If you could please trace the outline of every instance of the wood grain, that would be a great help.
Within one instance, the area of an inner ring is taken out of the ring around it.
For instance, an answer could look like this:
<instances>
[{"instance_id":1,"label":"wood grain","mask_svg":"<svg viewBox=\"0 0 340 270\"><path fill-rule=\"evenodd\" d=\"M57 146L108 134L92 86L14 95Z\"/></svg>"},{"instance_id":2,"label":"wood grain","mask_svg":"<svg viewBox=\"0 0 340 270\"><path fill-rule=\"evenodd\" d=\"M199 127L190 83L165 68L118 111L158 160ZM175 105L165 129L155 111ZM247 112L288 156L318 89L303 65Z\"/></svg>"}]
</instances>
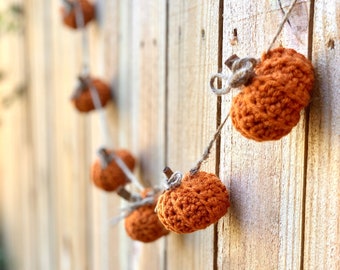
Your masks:
<instances>
[{"instance_id":1,"label":"wood grain","mask_svg":"<svg viewBox=\"0 0 340 270\"><path fill-rule=\"evenodd\" d=\"M340 23L340 6L338 1L315 1L315 9L312 53L312 57L316 72L317 81L311 105L308 141L306 192L304 259L304 269L340 269L340 221L339 217L340 209L340 115L339 107L340 85L339 72L338 68L340 59L339 47L340 35L339 29Z\"/></svg>"},{"instance_id":2,"label":"wood grain","mask_svg":"<svg viewBox=\"0 0 340 270\"><path fill-rule=\"evenodd\" d=\"M207 87L209 75L217 70L218 28L219 5L217 1L169 1L168 36L168 77L167 94L168 98L167 127L167 165L176 171L188 172L195 164L202 154L216 128L216 97L209 93ZM179 235L173 234L168 238L167 261L167 269L213 269L214 259L214 227L210 226L206 230L187 235ZM215 173L214 151L209 160L202 169Z\"/></svg>"},{"instance_id":3,"label":"wood grain","mask_svg":"<svg viewBox=\"0 0 340 270\"><path fill-rule=\"evenodd\" d=\"M106 147L115 149L119 148L119 132L117 108L115 103L115 99L117 95L118 53L118 44L120 20L119 11L120 1L100 1L96 3L96 22L89 26L88 30L90 41L90 64L91 74L107 82L112 88L112 92L113 100L107 104L102 112L96 111L89 115L90 121L90 146L90 159L91 165L97 157L97 152L100 147ZM123 269L127 252L121 238L124 233L123 229L120 225L110 226L110 220L114 217L120 214L121 200L114 192L106 192L99 189L90 183L91 209L91 217L90 222L91 238L89 242L89 246L92 257L91 265L90 269ZM102 121L101 117L104 117L104 124ZM105 127L103 130L103 123Z\"/></svg>"},{"instance_id":4,"label":"wood grain","mask_svg":"<svg viewBox=\"0 0 340 270\"><path fill-rule=\"evenodd\" d=\"M61 21L59 10L61 5L60 1L55 0L46 5L45 21L49 21L44 32L49 43L45 48L46 54L45 58L47 74L46 79L49 85L45 90L48 97L45 110L47 117L46 123L37 123L43 128L47 130L50 142L46 151L50 154L49 161L47 168L50 174L48 179L51 191L49 201L54 212L50 227L54 230L50 236L53 250L51 266L46 267L57 269L89 269L92 251L89 247L89 240L88 233L90 224L89 197L89 146L90 139L88 135L89 121L85 115L81 115L71 104L70 98L80 70L81 55L81 46L79 33L64 26ZM61 43L59 38L64 36L65 40Z\"/></svg>"},{"instance_id":5,"label":"wood grain","mask_svg":"<svg viewBox=\"0 0 340 270\"><path fill-rule=\"evenodd\" d=\"M0 249L1 256L0 268L4 267L3 262L8 268L15 269L22 269L26 265L31 268L35 265L37 260L36 251L31 249L31 243L35 235L35 224L31 217L36 213L36 208L32 205L31 184L32 169L28 161L31 153L29 132L27 129L30 125L27 107L27 75L25 71L26 66L25 47L26 36L22 34L22 28L12 30L7 32L3 31L6 27L7 22L6 18L18 22L25 22L17 19L12 13L8 11L10 6L14 4L20 5L22 1L7 1L0 4L0 11L5 19L1 21L0 33L0 70L1 74L0 83ZM27 224L23 228L22 224Z\"/></svg>"},{"instance_id":6,"label":"wood grain","mask_svg":"<svg viewBox=\"0 0 340 270\"><path fill-rule=\"evenodd\" d=\"M5 78L0 81L0 233L9 257L10 269L77 269L138 269L143 270L164 269L340 269L339 201L340 195L340 131L339 88L340 5L337 0L299 0L275 45L290 47L312 58L317 78L310 109L302 113L300 121L290 134L279 141L259 143L245 139L232 126L229 119L222 133L220 148L214 151L202 169L211 172L220 171L220 177L230 190L232 205L228 213L217 225L189 235L171 235L152 244L144 244L133 241L126 235L123 222L112 228L108 222L126 204L114 194L102 192L91 184L89 172L98 148L105 144L100 133L99 113L80 114L70 105L69 98L81 68L83 53L80 32L64 28L59 13L60 1L8 0L0 3L0 10L12 3L22 3L25 7L25 33L0 34L0 71L5 70ZM190 170L202 154L216 128L217 121L229 112L231 100L239 91L234 90L219 103L208 87L210 75L218 71L218 65L232 54L259 57L269 44L291 0L271 1L189 1L105 0L97 2L97 21L88 25L90 41L90 63L92 74L108 81L113 87L114 100L105 109L110 133L108 140L111 147L130 149L139 161L135 175L146 185L157 185L163 177L161 171L165 165L183 172ZM237 29L237 41L233 40L233 29ZM223 12L218 8L223 3ZM22 84L23 91L17 91Z\"/></svg>"},{"instance_id":7,"label":"wood grain","mask_svg":"<svg viewBox=\"0 0 340 270\"><path fill-rule=\"evenodd\" d=\"M299 269L301 257L301 242L304 175L305 119L302 115L299 123L289 135L278 141L258 143L242 137L232 126L230 121L224 130L221 143L221 175L223 180L230 189L231 199L231 209L227 217L218 225L218 269ZM227 59L231 55L235 53L241 57L250 56L259 57L263 51L267 49L282 17L281 11L277 2L225 1L224 16L223 59ZM292 26L286 25L282 34L276 43L293 48L302 53L307 53L308 21L309 2L298 2L292 14L303 14L299 16L293 16L290 22ZM223 115L229 111L232 97L238 93L235 89L231 95L224 97L223 104ZM238 41L237 45L232 45L230 41L233 29L237 29ZM282 2L283 9L289 5L289 1Z\"/></svg>"},{"instance_id":8,"label":"wood grain","mask_svg":"<svg viewBox=\"0 0 340 270\"><path fill-rule=\"evenodd\" d=\"M132 26L130 34L132 35L132 59L130 68L132 80L130 89L122 89L122 91L128 91L132 102L132 108L130 118L132 125L132 151L136 153L139 164L138 175L141 181L147 186L159 186L162 175L162 170L165 166L165 83L165 43L166 1L159 1L155 2L143 0L133 1L132 10ZM159 270L164 269L164 254L165 250L164 237L155 242L147 244L138 243L138 249L135 249L137 266L136 269L152 269Z\"/></svg>"}]
</instances>

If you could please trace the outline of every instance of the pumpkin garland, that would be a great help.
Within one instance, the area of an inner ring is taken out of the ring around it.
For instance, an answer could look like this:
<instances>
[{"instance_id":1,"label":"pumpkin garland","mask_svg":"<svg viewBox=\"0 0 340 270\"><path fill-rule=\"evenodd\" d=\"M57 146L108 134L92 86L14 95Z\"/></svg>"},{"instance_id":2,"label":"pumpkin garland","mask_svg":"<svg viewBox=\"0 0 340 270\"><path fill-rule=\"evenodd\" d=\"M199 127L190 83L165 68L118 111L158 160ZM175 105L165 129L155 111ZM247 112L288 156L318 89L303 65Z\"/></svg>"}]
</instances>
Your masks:
<instances>
[{"instance_id":1,"label":"pumpkin garland","mask_svg":"<svg viewBox=\"0 0 340 270\"><path fill-rule=\"evenodd\" d=\"M99 149L98 157L91 166L91 178L94 185L107 192L114 192L130 203L127 208L122 210L122 215L114 220L125 219L124 224L126 232L132 239L146 243L154 241L169 234L170 231L180 234L190 233L204 229L215 223L226 214L230 206L229 191L217 175L200 170L202 164L208 157L213 146L220 134L222 129L230 115L232 123L237 130L246 138L258 141L278 140L289 133L299 120L301 110L308 105L314 81L314 72L313 67L309 60L294 50L281 47L271 50L272 46L288 17L297 0L293 1L271 44L260 60L248 57L240 59L237 55L231 56L225 63L231 71L231 75L227 76L221 72L211 76L210 85L213 92L218 95L227 94L233 88L242 88L240 93L233 99L230 112L221 123L196 166L184 175L178 172L173 172L168 166L164 169L167 179L166 189L160 190L156 187L142 190L139 195L131 192L124 187L131 182L139 186L138 181L131 178L131 172L134 168L136 161L130 152L124 149L115 150L104 148ZM111 98L110 86L103 81L89 75L88 63L84 61L82 74L78 79L79 84L74 91L71 100L75 108L80 112L86 112L102 109ZM85 32L85 27L91 20L95 19L95 6L86 0L64 0L65 5L62 9L62 19L64 24L73 29L81 29ZM214 81L217 77L221 79L227 84L219 90L214 87ZM89 43L85 37L84 42Z\"/></svg>"}]
</instances>

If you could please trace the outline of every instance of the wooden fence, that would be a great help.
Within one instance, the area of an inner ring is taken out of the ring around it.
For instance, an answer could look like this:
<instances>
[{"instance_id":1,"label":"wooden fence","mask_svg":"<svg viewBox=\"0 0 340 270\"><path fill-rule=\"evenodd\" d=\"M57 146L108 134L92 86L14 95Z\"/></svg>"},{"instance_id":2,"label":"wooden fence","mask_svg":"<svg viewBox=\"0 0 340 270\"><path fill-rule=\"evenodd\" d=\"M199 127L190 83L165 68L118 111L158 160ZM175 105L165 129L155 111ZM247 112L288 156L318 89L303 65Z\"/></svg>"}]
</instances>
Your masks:
<instances>
[{"instance_id":1,"label":"wooden fence","mask_svg":"<svg viewBox=\"0 0 340 270\"><path fill-rule=\"evenodd\" d=\"M173 234L152 244L133 242L127 237L122 224L112 228L108 221L117 214L122 202L114 195L100 191L91 184L89 170L101 141L98 133L99 117L96 112L85 115L77 113L68 101L81 66L82 57L81 34L63 27L59 12L61 2L56 0L9 0L0 2L0 14L12 3L22 5L25 14L21 17L24 28L15 32L0 32L0 98L0 222L1 238L0 255L5 253L9 269L94 269L166 269L170 270L243 269L340 269L340 108L340 2L322 0L298 1L277 43L297 50L312 59L316 71L317 81L310 106L302 114L298 125L290 134L279 141L260 143L245 139L228 122L222 133L221 139L204 168L219 175L230 191L231 207L227 215L216 225L186 236ZM114 86L114 100L106 109L114 146L128 148L135 154L139 162L136 174L147 185L159 183L164 165L186 172L201 155L221 118L226 115L235 92L218 99L208 89L209 76L221 69L223 61L233 53L259 57L268 46L290 1L208 0L193 1L181 0L97 0L97 22L89 25L92 74L105 78Z\"/></svg>"}]
</instances>

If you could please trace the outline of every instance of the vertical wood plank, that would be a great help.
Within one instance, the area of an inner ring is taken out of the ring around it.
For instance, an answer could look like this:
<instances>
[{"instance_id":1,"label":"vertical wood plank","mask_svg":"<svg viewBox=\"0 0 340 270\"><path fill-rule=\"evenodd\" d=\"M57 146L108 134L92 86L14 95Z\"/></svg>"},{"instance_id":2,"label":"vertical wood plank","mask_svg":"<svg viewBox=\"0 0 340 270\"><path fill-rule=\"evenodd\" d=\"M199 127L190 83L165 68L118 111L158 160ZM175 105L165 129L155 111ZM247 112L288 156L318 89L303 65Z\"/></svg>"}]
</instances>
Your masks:
<instances>
[{"instance_id":1,"label":"vertical wood plank","mask_svg":"<svg viewBox=\"0 0 340 270\"><path fill-rule=\"evenodd\" d=\"M118 133L119 147L129 149L135 156L135 154L132 150L133 146L132 139L133 124L135 120L131 118L133 114L133 101L132 94L137 90L133 88L133 82L135 82L136 78L132 70L133 66L138 64L138 59L136 55L138 51L138 44L134 42L134 33L132 25L133 15L133 5L132 0L125 1L121 0L119 4L119 43L118 74L116 103L119 112L118 119ZM119 224L121 232L119 240L122 245L120 253L122 263L121 266L122 269L133 269L137 267L135 247L136 245L126 234L123 221ZM120 204L123 205L124 201Z\"/></svg>"},{"instance_id":2,"label":"vertical wood plank","mask_svg":"<svg viewBox=\"0 0 340 270\"><path fill-rule=\"evenodd\" d=\"M51 168L54 154L53 141L54 136L52 132L53 126L51 120L52 111L51 106L53 107L51 94L53 87L51 83L51 50L52 44L49 32L51 26L50 13L50 3L41 1L38 5L35 1L26 0L25 3L25 9L27 28L29 56L29 65L28 67L30 76L29 85L29 92L30 114L32 121L31 128L33 152L31 161L33 178L31 190L32 202L32 216L31 216L34 239L31 248L35 248L34 261L33 269L54 269L55 263L53 252L54 245L53 241L55 216L55 212L52 206L54 195L52 191L51 174Z\"/></svg>"},{"instance_id":3,"label":"vertical wood plank","mask_svg":"<svg viewBox=\"0 0 340 270\"><path fill-rule=\"evenodd\" d=\"M55 231L53 235L54 252L53 257L56 269L91 269L92 248L89 241L90 211L89 189L91 185L89 179L89 155L90 141L88 116L77 112L71 103L70 98L80 70L82 48L80 32L70 29L62 24L62 20L59 12L62 2L55 0L50 3L49 11L51 22L50 28L47 32L50 36L51 43L49 53L50 65L49 69L51 86L49 106L50 113L49 117L51 133L51 144L48 150L52 151L51 162L51 174L50 179L52 187L52 204L55 211Z\"/></svg>"},{"instance_id":4,"label":"vertical wood plank","mask_svg":"<svg viewBox=\"0 0 340 270\"><path fill-rule=\"evenodd\" d=\"M100 114L97 110L89 115L91 126L89 131L91 135L90 152L90 156L91 164L97 157L97 150L103 146L117 148L119 140L119 133L117 109L114 100L117 96L118 51L119 27L120 23L119 11L120 5L119 1L96 1L96 7L97 15L95 23L89 26L90 50L90 64L91 74L106 81L112 88L113 100L106 105L105 110L105 116L109 133L103 136L100 124ZM110 221L114 216L118 215L121 203L119 197L113 192L109 193L101 190L91 184L91 238L90 242L92 255L91 269L123 269L125 257L121 255L126 253L120 237L123 232L121 226L111 226Z\"/></svg>"},{"instance_id":5,"label":"vertical wood plank","mask_svg":"<svg viewBox=\"0 0 340 270\"><path fill-rule=\"evenodd\" d=\"M130 89L121 89L124 91L129 91L132 104L132 108L130 118L132 125L132 150L137 156L139 164L139 179L147 186L152 186L159 185L165 163L165 85L165 37L166 1L159 1L155 2L143 0L144 1L136 0L132 2L132 48L134 53L132 55L131 77L133 78ZM137 264L136 269L164 269L164 238L152 243L145 244L137 243L138 251Z\"/></svg>"},{"instance_id":6,"label":"vertical wood plank","mask_svg":"<svg viewBox=\"0 0 340 270\"><path fill-rule=\"evenodd\" d=\"M304 269L315 269L320 268L333 270L340 268L340 232L339 227L340 221L339 217L340 213L340 113L339 109L340 93L340 83L339 74L340 54L339 50L340 42L340 3L336 1L321 1L315 1L313 41L312 47L313 51L312 58L316 70L317 84L311 105L308 144L308 155L306 187L306 205L305 214Z\"/></svg>"},{"instance_id":7,"label":"vertical wood plank","mask_svg":"<svg viewBox=\"0 0 340 270\"><path fill-rule=\"evenodd\" d=\"M207 86L210 74L217 70L217 63L219 6L218 1L169 1L168 66L168 77L167 94L168 98L167 127L167 146L168 150L167 161L169 166L175 171L187 172L191 169L202 154L216 128L216 97L210 94ZM214 225L208 228L188 235L179 235L173 234L168 238L167 257L167 269L214 269ZM215 172L214 153L212 153L209 161L204 166L203 170Z\"/></svg>"},{"instance_id":8,"label":"vertical wood plank","mask_svg":"<svg viewBox=\"0 0 340 270\"><path fill-rule=\"evenodd\" d=\"M232 126L230 119L222 135L221 146L221 172L223 180L230 188L231 200L231 208L229 214L218 226L218 269L299 269L301 258L301 246L303 191L304 171L305 135L305 119L302 115L299 123L289 135L278 141L258 143L242 137ZM224 1L224 12L223 61L236 52L240 57L250 56L260 57L261 53L266 50L283 16L279 6L279 2L273 1L258 2L240 1ZM290 25L286 24L277 44L293 48L303 54L307 53L308 43L309 1L298 1L290 18ZM223 98L223 112L224 116L229 111L232 97L237 94L237 90L233 90L231 94ZM234 44L230 42L232 37L233 29L237 29L238 43ZM285 10L291 1L281 1L282 6Z\"/></svg>"},{"instance_id":9,"label":"vertical wood plank","mask_svg":"<svg viewBox=\"0 0 340 270\"><path fill-rule=\"evenodd\" d=\"M8 1L0 3L0 11L4 18L1 22L0 45L0 71L1 75L0 82L0 241L1 257L0 268L5 266L11 269L21 269L25 267L32 268L35 258L35 250L31 251L29 247L31 242L31 223L27 216L26 211L34 210L28 202L30 197L29 191L31 171L27 163L27 158L30 151L26 127L30 125L27 115L27 79L25 71L25 36L23 26L25 19L23 14L16 16L9 10L12 5L22 7L22 1ZM19 23L20 27L8 32L3 31L10 20ZM26 223L26 227L21 225Z\"/></svg>"}]
</instances>

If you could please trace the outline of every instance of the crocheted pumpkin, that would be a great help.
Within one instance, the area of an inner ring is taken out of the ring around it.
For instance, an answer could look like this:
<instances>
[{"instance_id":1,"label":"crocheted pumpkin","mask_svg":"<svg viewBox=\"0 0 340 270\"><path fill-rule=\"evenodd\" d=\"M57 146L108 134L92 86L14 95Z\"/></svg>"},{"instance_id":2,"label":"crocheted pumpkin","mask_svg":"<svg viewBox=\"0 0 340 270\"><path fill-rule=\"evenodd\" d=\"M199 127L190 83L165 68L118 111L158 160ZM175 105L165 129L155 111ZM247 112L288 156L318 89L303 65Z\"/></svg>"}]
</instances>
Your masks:
<instances>
[{"instance_id":1,"label":"crocheted pumpkin","mask_svg":"<svg viewBox=\"0 0 340 270\"><path fill-rule=\"evenodd\" d=\"M93 4L86 0L74 0L74 1L66 1L64 6L61 9L62 18L65 25L73 29L76 29L80 26L77 26L76 11L75 1L77 1L79 3L81 11L82 11L84 22L84 26L93 19L94 19L95 15L95 8Z\"/></svg>"},{"instance_id":2,"label":"crocheted pumpkin","mask_svg":"<svg viewBox=\"0 0 340 270\"><path fill-rule=\"evenodd\" d=\"M259 141L277 140L288 134L298 122L300 118L300 111L309 104L311 89L312 91L314 80L314 73L312 63L301 54L292 49L286 49L281 47L263 54L261 60L255 68L255 76L248 85L243 88L241 92L233 99L230 113L233 124L238 131L247 138Z\"/></svg>"},{"instance_id":3,"label":"crocheted pumpkin","mask_svg":"<svg viewBox=\"0 0 340 270\"><path fill-rule=\"evenodd\" d=\"M95 109L95 105L94 105L89 87L85 80L86 79L79 77L80 82L78 86L77 86L71 99L71 100L75 107L79 112L88 112ZM99 79L95 78L91 78L92 85L93 85L99 96L100 102L101 102L101 106L104 107L111 98L111 91L109 86L103 81Z\"/></svg>"},{"instance_id":4,"label":"crocheted pumpkin","mask_svg":"<svg viewBox=\"0 0 340 270\"><path fill-rule=\"evenodd\" d=\"M108 163L106 168L103 168L99 157L93 164L91 170L91 177L95 185L100 188L106 191L114 191L120 186L127 185L128 181L124 173L116 163L113 159ZM129 151L125 150L116 150L114 152L127 166L131 170L133 170L135 163L135 158L131 155ZM112 149L111 151L107 151L109 154L113 152Z\"/></svg>"},{"instance_id":5,"label":"crocheted pumpkin","mask_svg":"<svg viewBox=\"0 0 340 270\"><path fill-rule=\"evenodd\" d=\"M201 171L192 175L189 173L184 176L179 186L166 191L159 197L156 209L159 219L168 230L178 233L190 233L200 229L204 229L210 225L217 222L220 218L226 214L227 210L230 205L228 192L225 186L217 176L206 172Z\"/></svg>"},{"instance_id":6,"label":"crocheted pumpkin","mask_svg":"<svg viewBox=\"0 0 340 270\"><path fill-rule=\"evenodd\" d=\"M138 208L132 212L129 216L125 218L125 229L127 233L132 239L140 241L146 243L154 241L158 239L163 236L168 235L169 231L165 229L165 228L159 220L157 215L154 211L156 204L150 205L145 205Z\"/></svg>"}]
</instances>

